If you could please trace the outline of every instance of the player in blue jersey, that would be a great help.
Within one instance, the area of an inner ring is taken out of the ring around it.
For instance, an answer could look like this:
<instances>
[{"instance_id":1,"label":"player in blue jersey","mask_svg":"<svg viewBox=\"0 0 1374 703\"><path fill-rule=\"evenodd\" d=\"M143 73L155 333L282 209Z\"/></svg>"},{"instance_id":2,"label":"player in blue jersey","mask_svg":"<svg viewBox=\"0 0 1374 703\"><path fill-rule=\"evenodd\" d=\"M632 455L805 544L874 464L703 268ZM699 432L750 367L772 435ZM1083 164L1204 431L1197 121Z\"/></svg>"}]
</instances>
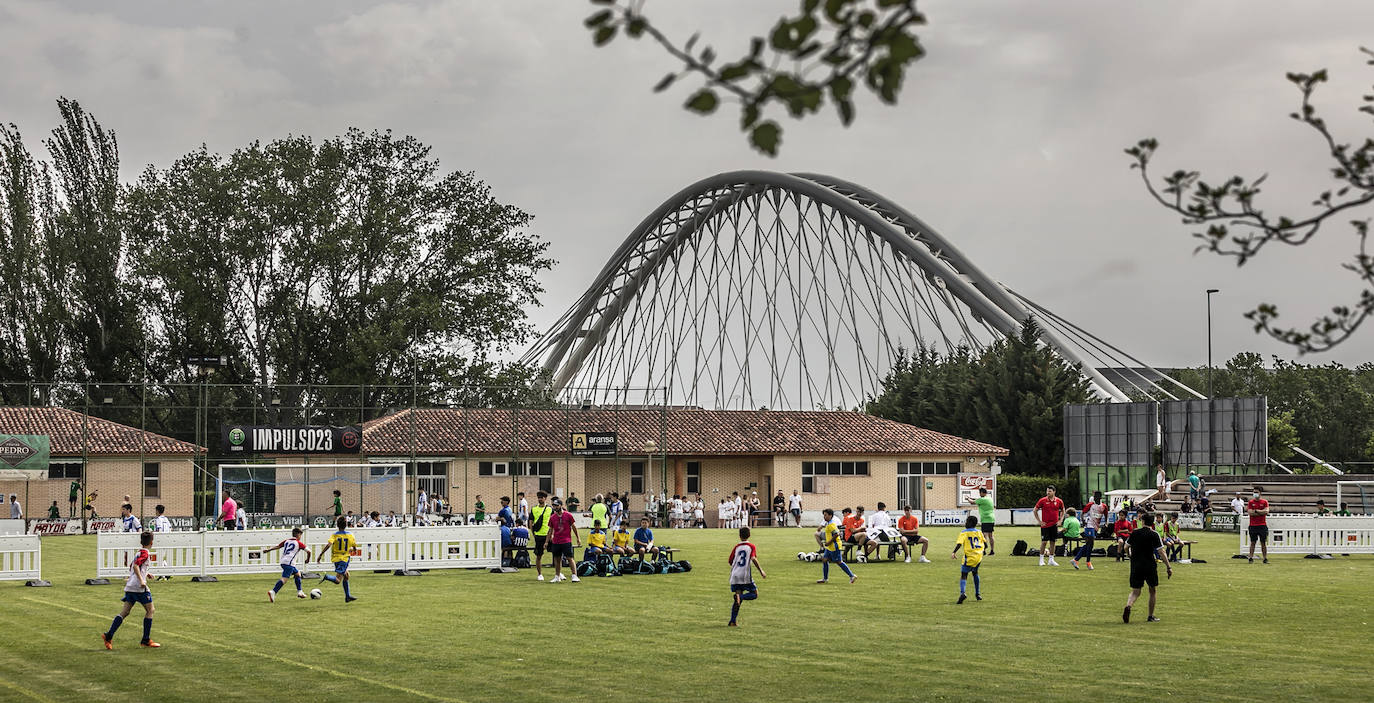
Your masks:
<instances>
[{"instance_id":1,"label":"player in blue jersey","mask_svg":"<svg viewBox=\"0 0 1374 703\"><path fill-rule=\"evenodd\" d=\"M732 548L729 558L729 562L731 570L729 580L733 601L729 626L737 626L737 618L742 600L755 600L758 596L757 588L752 578L752 568L758 568L759 578L767 578L757 558L757 547L749 541L751 532L749 527L740 527L739 532L740 542Z\"/></svg>"},{"instance_id":2,"label":"player in blue jersey","mask_svg":"<svg viewBox=\"0 0 1374 703\"><path fill-rule=\"evenodd\" d=\"M302 585L299 567L295 566L294 562L299 555L304 554L306 563L310 562L310 553L304 542L300 539L303 531L298 527L292 529L292 537L274 546L263 551L263 556L270 552L280 549L281 553L280 563L282 570L280 578L269 592L269 602L275 602L275 596L286 582L288 578L294 578L298 598L306 598Z\"/></svg>"},{"instance_id":3,"label":"player in blue jersey","mask_svg":"<svg viewBox=\"0 0 1374 703\"><path fill-rule=\"evenodd\" d=\"M966 519L965 528L958 536L950 559L957 559L961 548L963 552L963 563L961 567L960 595L955 604L962 604L966 599L966 586L969 575L972 574L974 582L976 599L981 601L980 582L978 570L985 551L985 545L983 533L979 529L979 520L977 516L970 515Z\"/></svg>"}]
</instances>

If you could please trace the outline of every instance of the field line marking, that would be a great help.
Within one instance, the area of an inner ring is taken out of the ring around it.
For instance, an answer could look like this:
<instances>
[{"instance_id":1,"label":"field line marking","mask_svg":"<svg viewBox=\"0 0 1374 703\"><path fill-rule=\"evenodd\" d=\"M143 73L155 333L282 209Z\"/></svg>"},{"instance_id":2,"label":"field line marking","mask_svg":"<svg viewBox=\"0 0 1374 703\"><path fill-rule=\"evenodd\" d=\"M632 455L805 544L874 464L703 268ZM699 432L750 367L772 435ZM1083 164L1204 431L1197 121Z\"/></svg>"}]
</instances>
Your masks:
<instances>
[{"instance_id":1,"label":"field line marking","mask_svg":"<svg viewBox=\"0 0 1374 703\"><path fill-rule=\"evenodd\" d=\"M349 679L428 699L440 701L461 701L364 677L270 654L203 639L192 636L160 629L159 632L207 646L222 648L242 654L260 657L340 678ZM21 599L65 609L95 618L101 618L106 616L63 604L32 597L26 596Z\"/></svg>"},{"instance_id":2,"label":"field line marking","mask_svg":"<svg viewBox=\"0 0 1374 703\"><path fill-rule=\"evenodd\" d=\"M8 687L33 700L42 701L46 703L57 703L55 699L46 698L39 694L22 687L15 683L4 679L0 679L0 685Z\"/></svg>"}]
</instances>

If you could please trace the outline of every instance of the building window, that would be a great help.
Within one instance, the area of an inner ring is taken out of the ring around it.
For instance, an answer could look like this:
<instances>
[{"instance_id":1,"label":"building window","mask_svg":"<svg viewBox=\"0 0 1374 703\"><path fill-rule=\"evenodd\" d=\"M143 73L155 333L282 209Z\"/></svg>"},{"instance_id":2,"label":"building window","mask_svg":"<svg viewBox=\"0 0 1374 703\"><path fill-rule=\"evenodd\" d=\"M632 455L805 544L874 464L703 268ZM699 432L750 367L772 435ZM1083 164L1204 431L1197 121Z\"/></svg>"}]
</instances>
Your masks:
<instances>
[{"instance_id":1,"label":"building window","mask_svg":"<svg viewBox=\"0 0 1374 703\"><path fill-rule=\"evenodd\" d=\"M689 494L697 494L701 492L701 488L700 484L701 478L701 462L687 462L686 467L686 492Z\"/></svg>"},{"instance_id":2,"label":"building window","mask_svg":"<svg viewBox=\"0 0 1374 703\"><path fill-rule=\"evenodd\" d=\"M634 495L638 495L644 493L645 472L645 466L644 462L631 462L630 467L630 485L629 492Z\"/></svg>"},{"instance_id":3,"label":"building window","mask_svg":"<svg viewBox=\"0 0 1374 703\"><path fill-rule=\"evenodd\" d=\"M961 470L961 462L898 462L898 475L957 475Z\"/></svg>"},{"instance_id":4,"label":"building window","mask_svg":"<svg viewBox=\"0 0 1374 703\"><path fill-rule=\"evenodd\" d=\"M509 467L509 473L513 476L531 476L538 477L538 489L547 493L552 493L553 461L530 461L528 462L510 462Z\"/></svg>"},{"instance_id":5,"label":"building window","mask_svg":"<svg viewBox=\"0 0 1374 703\"><path fill-rule=\"evenodd\" d=\"M49 480L81 480L82 461L78 460L62 460L51 460L49 463Z\"/></svg>"},{"instance_id":6,"label":"building window","mask_svg":"<svg viewBox=\"0 0 1374 703\"><path fill-rule=\"evenodd\" d=\"M156 498L160 497L160 464L157 462L143 462L143 497L148 498Z\"/></svg>"}]
</instances>

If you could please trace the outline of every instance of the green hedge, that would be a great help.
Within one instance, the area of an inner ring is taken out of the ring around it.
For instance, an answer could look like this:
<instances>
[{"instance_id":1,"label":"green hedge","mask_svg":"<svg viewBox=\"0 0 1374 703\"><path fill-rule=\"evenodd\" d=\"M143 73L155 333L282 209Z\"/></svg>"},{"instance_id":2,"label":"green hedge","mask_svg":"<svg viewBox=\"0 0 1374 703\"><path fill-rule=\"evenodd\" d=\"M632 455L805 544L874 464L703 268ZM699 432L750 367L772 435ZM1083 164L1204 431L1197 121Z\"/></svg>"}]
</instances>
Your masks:
<instances>
[{"instance_id":1,"label":"green hedge","mask_svg":"<svg viewBox=\"0 0 1374 703\"><path fill-rule=\"evenodd\" d=\"M1044 496L1047 486L1054 485L1058 496L1065 501L1066 506L1076 506L1079 501L1078 477L1071 477L1067 480L1059 477L1031 476L1002 474L997 477L996 503L998 508L1014 509L1019 508L1032 508L1039 499Z\"/></svg>"}]
</instances>

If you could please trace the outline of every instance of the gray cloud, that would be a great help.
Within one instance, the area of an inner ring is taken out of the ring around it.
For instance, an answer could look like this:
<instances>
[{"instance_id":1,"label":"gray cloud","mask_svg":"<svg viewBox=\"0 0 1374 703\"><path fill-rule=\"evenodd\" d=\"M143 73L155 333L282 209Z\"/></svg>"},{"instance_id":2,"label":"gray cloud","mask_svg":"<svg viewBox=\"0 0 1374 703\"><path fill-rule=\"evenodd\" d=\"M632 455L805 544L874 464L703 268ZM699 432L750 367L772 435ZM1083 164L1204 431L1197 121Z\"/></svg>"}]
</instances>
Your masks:
<instances>
[{"instance_id":1,"label":"gray cloud","mask_svg":"<svg viewBox=\"0 0 1374 703\"><path fill-rule=\"evenodd\" d=\"M1296 102L1284 71L1329 66L1334 75L1321 100L1339 129L1368 129L1353 109L1374 75L1355 52L1374 16L1374 4L1337 1L1314 7L1278 2L1031 3L1006 0L924 3L931 24L921 35L931 54L914 68L897 108L860 100L858 122L847 131L829 114L787 127L783 157L769 160L749 150L728 113L704 119L682 111L683 91L654 95L649 87L674 64L648 42L620 42L595 50L580 23L590 5L570 0L533 2L279 3L253 0L231 3L134 2L99 5L12 1L0 5L0 62L23 69L0 72L0 119L18 123L36 144L55 121L55 97L75 97L119 133L130 178L145 162L163 164L204 142L217 151L290 133L330 136L351 126L394 129L430 143L446 168L477 171L502 199L528 210L559 262L535 321L549 322L586 286L609 252L646 213L684 185L712 173L743 168L816 171L853 179L903 203L956 242L989 273L1048 307L1160 366L1202 363L1204 288L1222 288L1214 308L1218 356L1249 348L1288 355L1286 348L1254 336L1240 314L1260 301L1274 301L1297 322L1353 297L1358 288L1337 267L1353 242L1338 228L1303 249L1276 250L1238 271L1229 261L1193 254L1187 228L1149 202L1120 150L1142 136L1162 139L1161 166L1256 174L1272 170L1267 196L1301 211L1325 174L1315 139L1286 117ZM675 37L701 29L723 54L744 50L749 34L795 6L794 0L661 2L647 5ZM1323 358L1355 363L1374 357L1374 329Z\"/></svg>"}]
</instances>

